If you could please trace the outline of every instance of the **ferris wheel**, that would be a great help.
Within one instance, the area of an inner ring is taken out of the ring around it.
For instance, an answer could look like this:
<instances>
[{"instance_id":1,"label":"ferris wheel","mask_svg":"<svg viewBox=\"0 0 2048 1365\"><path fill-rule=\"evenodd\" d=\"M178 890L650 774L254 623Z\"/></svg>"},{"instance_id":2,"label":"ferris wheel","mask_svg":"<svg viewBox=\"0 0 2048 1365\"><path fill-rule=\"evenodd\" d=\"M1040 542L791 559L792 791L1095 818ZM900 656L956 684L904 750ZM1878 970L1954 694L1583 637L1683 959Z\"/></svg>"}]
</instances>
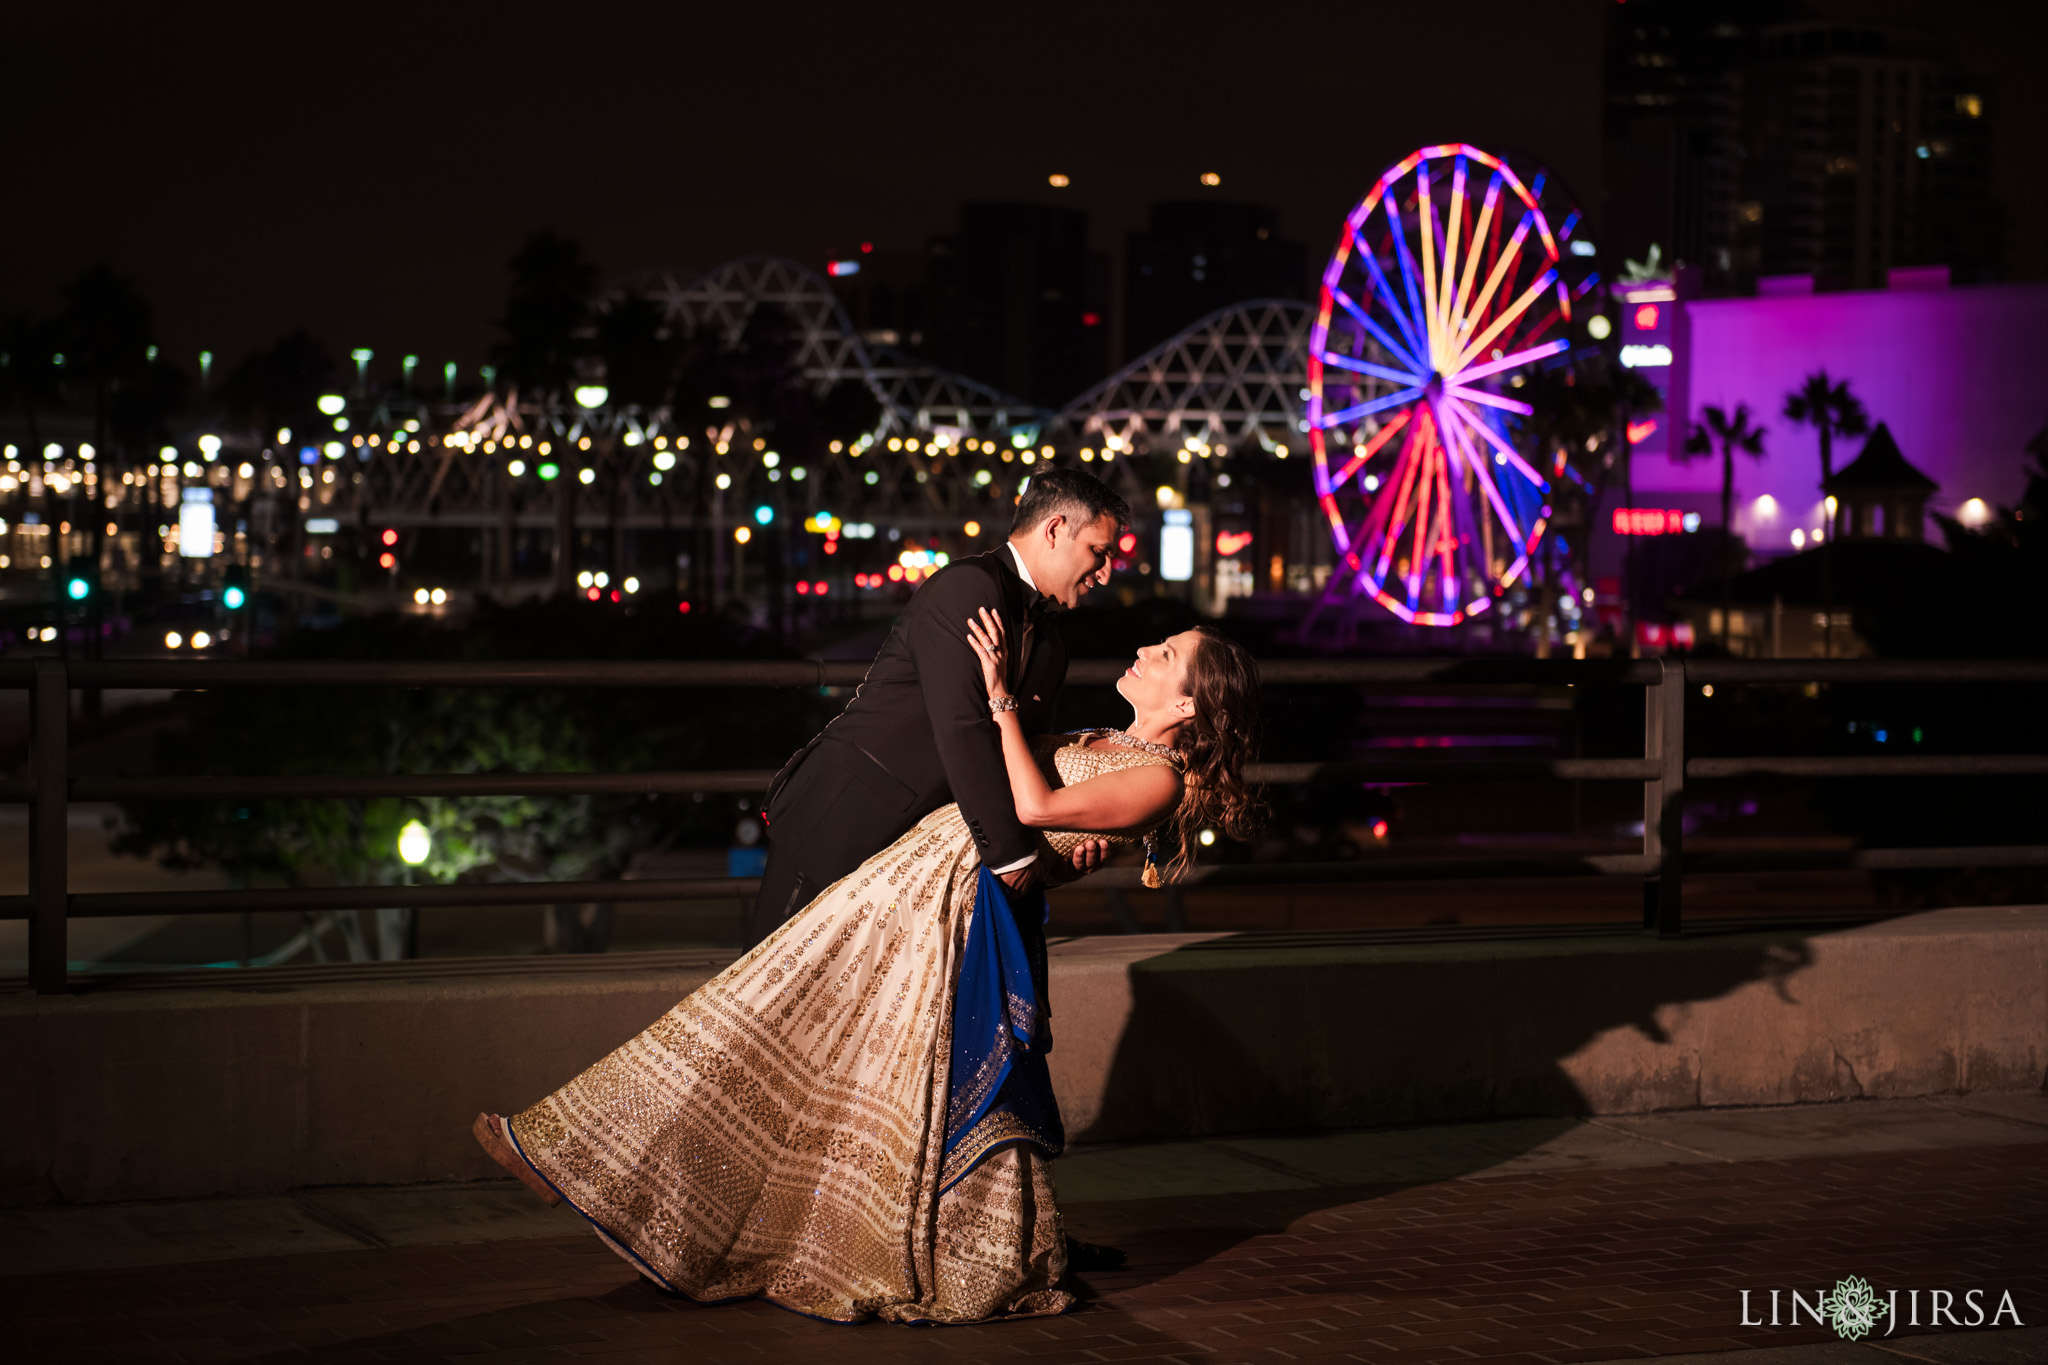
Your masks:
<instances>
[{"instance_id":1,"label":"ferris wheel","mask_svg":"<svg viewBox=\"0 0 2048 1365\"><path fill-rule=\"evenodd\" d=\"M1590 244L1571 240L1582 219L1544 172L1525 180L1505 160L1463 143L1422 147L1386 171L1350 215L1325 273L1308 355L1308 422L1319 502L1331 528L1338 561L1328 591L1369 595L1400 619L1423 626L1453 626L1485 610L1526 571L1552 515L1550 473L1531 465L1513 442L1514 418L1532 415L1532 406L1512 396L1532 367L1569 349L1575 306L1596 283Z\"/></svg>"}]
</instances>

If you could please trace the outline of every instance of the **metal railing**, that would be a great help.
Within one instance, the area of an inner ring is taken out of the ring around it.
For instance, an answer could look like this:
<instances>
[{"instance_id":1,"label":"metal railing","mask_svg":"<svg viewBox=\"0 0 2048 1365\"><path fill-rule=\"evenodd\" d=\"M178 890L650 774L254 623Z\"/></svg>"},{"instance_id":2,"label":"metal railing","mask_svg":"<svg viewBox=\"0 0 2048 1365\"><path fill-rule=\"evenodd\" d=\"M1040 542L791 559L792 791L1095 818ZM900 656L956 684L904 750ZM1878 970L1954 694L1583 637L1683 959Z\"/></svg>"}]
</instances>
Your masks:
<instances>
[{"instance_id":1,"label":"metal railing","mask_svg":"<svg viewBox=\"0 0 2048 1365\"><path fill-rule=\"evenodd\" d=\"M758 878L725 878L77 893L68 887L66 834L70 802L528 795L744 793L763 791L773 770L610 773L455 773L367 777L257 776L70 778L70 692L80 689L422 687L700 688L850 686L862 681L867 664L810 661L617 663L67 661L42 658L0 664L0 688L27 688L31 698L30 776L0 781L0 800L29 804L29 893L0 897L0 919L28 919L30 982L39 994L66 990L68 919L99 916L367 909L402 899L409 908L735 898L753 894ZM1645 688L1642 757L1511 761L1356 760L1255 765L1246 776L1261 784L1538 780L1639 782L1644 794L1640 852L1568 856L1377 858L1348 862L1199 865L1182 884L1209 886L1331 884L1373 881L1596 875L1642 878L1645 928L1667 937L1681 932L1684 873L2048 865L2048 846L1684 852L1682 814L1687 779L2048 775L2048 755L1864 757L1686 757L1686 701L1690 685L1726 683L2048 683L2048 661L1535 660L1399 658L1267 661L1261 667L1264 685L1625 685ZM1125 668L1121 660L1072 663L1069 685L1110 684ZM1121 891L1139 885L1139 869L1114 867L1072 885Z\"/></svg>"}]
</instances>

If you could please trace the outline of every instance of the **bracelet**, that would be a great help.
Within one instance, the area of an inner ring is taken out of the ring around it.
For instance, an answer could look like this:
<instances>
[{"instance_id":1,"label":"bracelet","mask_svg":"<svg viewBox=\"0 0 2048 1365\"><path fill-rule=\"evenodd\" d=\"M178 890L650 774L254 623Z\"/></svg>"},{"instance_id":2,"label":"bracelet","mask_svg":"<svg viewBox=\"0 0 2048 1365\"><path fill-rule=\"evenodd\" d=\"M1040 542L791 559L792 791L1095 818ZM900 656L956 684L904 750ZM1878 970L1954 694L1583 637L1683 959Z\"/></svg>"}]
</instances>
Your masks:
<instances>
[{"instance_id":1,"label":"bracelet","mask_svg":"<svg viewBox=\"0 0 2048 1365\"><path fill-rule=\"evenodd\" d=\"M989 707L992 714L1002 712L1014 712L1018 710L1018 702L1014 696L989 697Z\"/></svg>"}]
</instances>

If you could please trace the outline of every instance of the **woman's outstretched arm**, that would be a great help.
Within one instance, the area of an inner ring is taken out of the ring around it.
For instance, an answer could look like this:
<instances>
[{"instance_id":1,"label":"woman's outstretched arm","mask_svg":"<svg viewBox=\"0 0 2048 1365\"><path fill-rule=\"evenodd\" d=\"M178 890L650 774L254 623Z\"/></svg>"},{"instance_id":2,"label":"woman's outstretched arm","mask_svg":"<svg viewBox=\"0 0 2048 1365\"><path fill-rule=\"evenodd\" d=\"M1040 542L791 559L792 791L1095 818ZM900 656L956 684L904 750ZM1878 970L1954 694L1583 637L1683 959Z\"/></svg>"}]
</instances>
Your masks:
<instances>
[{"instance_id":1,"label":"woman's outstretched arm","mask_svg":"<svg viewBox=\"0 0 2048 1365\"><path fill-rule=\"evenodd\" d=\"M1171 810L1180 798L1180 777L1174 769L1164 764L1128 768L1067 787L1052 789L1031 753L1029 741L1014 709L993 712L1018 817L1026 827L1090 831L1116 830L1146 824ZM982 664L991 700L1009 697L1003 681L1006 644L1001 618L983 609L980 620L969 622L968 635Z\"/></svg>"}]
</instances>

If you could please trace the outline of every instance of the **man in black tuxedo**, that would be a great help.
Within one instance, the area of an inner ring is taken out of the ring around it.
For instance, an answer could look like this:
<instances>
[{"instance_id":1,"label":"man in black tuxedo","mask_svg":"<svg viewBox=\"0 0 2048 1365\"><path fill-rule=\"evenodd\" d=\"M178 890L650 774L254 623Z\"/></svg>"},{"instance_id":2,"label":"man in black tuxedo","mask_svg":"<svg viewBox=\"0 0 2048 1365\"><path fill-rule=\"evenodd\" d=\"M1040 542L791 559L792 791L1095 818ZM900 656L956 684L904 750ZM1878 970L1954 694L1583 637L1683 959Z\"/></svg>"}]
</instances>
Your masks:
<instances>
[{"instance_id":1,"label":"man in black tuxedo","mask_svg":"<svg viewBox=\"0 0 2048 1365\"><path fill-rule=\"evenodd\" d=\"M1106 584L1118 537L1130 518L1126 503L1096 478L1073 469L1052 468L1034 475L1017 505L1009 542L992 553L962 558L939 570L916 591L845 710L785 765L770 785L767 804L769 857L749 925L749 944L758 943L831 885L948 801L957 801L985 864L1014 891L1028 887L1038 838L1018 820L978 661L967 641L966 624L983 606L1002 614L1013 649L1011 689L1027 733L1045 731L1066 670L1066 653L1050 612L1074 606L1091 587ZM1090 841L1074 857L1077 873L1099 863L1104 845Z\"/></svg>"}]
</instances>

